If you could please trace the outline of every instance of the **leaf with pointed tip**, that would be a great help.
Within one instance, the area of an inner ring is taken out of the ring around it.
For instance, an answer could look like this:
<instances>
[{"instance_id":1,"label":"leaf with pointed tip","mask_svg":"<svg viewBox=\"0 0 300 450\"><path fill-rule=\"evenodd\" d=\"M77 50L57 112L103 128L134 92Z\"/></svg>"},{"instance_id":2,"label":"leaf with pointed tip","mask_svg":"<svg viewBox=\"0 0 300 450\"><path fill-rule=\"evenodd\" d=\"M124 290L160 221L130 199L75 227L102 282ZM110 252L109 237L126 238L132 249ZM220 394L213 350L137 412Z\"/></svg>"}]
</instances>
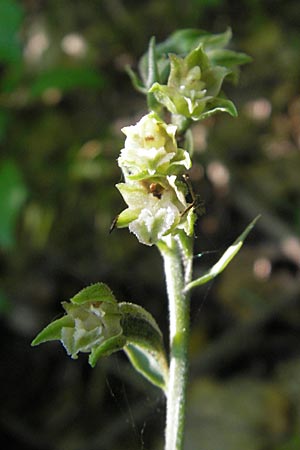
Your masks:
<instances>
[{"instance_id":1,"label":"leaf with pointed tip","mask_svg":"<svg viewBox=\"0 0 300 450\"><path fill-rule=\"evenodd\" d=\"M61 334L62 328L74 327L74 320L70 317L66 315L56 320L51 323L42 330L31 343L32 347L48 341L56 340L60 340L61 338Z\"/></svg>"},{"instance_id":2,"label":"leaf with pointed tip","mask_svg":"<svg viewBox=\"0 0 300 450\"><path fill-rule=\"evenodd\" d=\"M216 48L222 48L226 46L229 42L232 36L231 28L228 28L224 33L216 34L212 34L200 29L184 29L176 31L168 38L163 42L157 45L157 50L158 54L163 53L167 53L172 52L184 55L191 51L191 50L203 43L205 50L209 51Z\"/></svg>"},{"instance_id":3,"label":"leaf with pointed tip","mask_svg":"<svg viewBox=\"0 0 300 450\"><path fill-rule=\"evenodd\" d=\"M150 40L148 50L148 65L147 82L146 86L148 90L149 90L154 83L160 81L158 69L157 64L156 54L156 50L155 37L152 37Z\"/></svg>"},{"instance_id":4,"label":"leaf with pointed tip","mask_svg":"<svg viewBox=\"0 0 300 450\"><path fill-rule=\"evenodd\" d=\"M252 58L248 55L244 53L240 52L236 52L231 50L223 49L216 49L210 52L209 53L209 58L212 63L216 65L223 66L228 67L226 68L231 68L234 66L239 65L246 64L252 61Z\"/></svg>"},{"instance_id":5,"label":"leaf with pointed tip","mask_svg":"<svg viewBox=\"0 0 300 450\"><path fill-rule=\"evenodd\" d=\"M193 120L203 120L219 112L224 112L229 113L232 117L237 117L238 113L236 108L233 102L227 99L223 98L215 98L214 100L209 103L208 103L206 111L198 115L193 117Z\"/></svg>"},{"instance_id":6,"label":"leaf with pointed tip","mask_svg":"<svg viewBox=\"0 0 300 450\"><path fill-rule=\"evenodd\" d=\"M184 290L186 293L195 287L202 285L208 282L214 278L222 272L227 266L238 252L242 246L247 236L253 228L260 216L257 216L248 226L243 232L235 241L224 253L217 263L202 276L195 280L187 284Z\"/></svg>"}]
</instances>

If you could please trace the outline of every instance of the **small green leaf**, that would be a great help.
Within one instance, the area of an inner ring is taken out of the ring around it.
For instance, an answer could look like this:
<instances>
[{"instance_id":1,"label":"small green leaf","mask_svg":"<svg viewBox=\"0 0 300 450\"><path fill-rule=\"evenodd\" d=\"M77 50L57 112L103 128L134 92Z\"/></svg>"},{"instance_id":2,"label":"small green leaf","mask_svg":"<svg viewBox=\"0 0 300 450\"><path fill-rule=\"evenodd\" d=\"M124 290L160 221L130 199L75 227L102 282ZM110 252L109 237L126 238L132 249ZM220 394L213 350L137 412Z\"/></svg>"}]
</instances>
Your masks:
<instances>
[{"instance_id":1,"label":"small green leaf","mask_svg":"<svg viewBox=\"0 0 300 450\"><path fill-rule=\"evenodd\" d=\"M252 58L248 55L244 53L240 52L237 52L225 49L218 49L211 51L209 54L209 59L216 65L224 66L228 68L232 68L233 66L240 65L248 63L252 61Z\"/></svg>"},{"instance_id":2,"label":"small green leaf","mask_svg":"<svg viewBox=\"0 0 300 450\"><path fill-rule=\"evenodd\" d=\"M18 32L20 28L23 17L23 9L19 3L21 3L14 0L1 0L0 3L0 61L3 61L7 63L15 63L21 60L22 56L21 47Z\"/></svg>"},{"instance_id":3,"label":"small green leaf","mask_svg":"<svg viewBox=\"0 0 300 450\"><path fill-rule=\"evenodd\" d=\"M124 302L119 304L120 310L122 314L121 323L124 335L126 336L127 344L124 350L127 354L135 369L151 382L162 389L166 389L168 374L168 367L161 332L152 315L139 305Z\"/></svg>"},{"instance_id":4,"label":"small green leaf","mask_svg":"<svg viewBox=\"0 0 300 450\"><path fill-rule=\"evenodd\" d=\"M146 86L148 90L150 89L152 85L156 82L159 82L159 75L158 71L156 55L155 42L155 36L150 39L148 50L148 67L147 82Z\"/></svg>"},{"instance_id":5,"label":"small green leaf","mask_svg":"<svg viewBox=\"0 0 300 450\"><path fill-rule=\"evenodd\" d=\"M81 305L85 303L96 302L102 302L115 303L116 301L115 297L110 289L106 284L102 283L97 283L87 287L83 289L73 297L69 300L74 304Z\"/></svg>"},{"instance_id":6,"label":"small green leaf","mask_svg":"<svg viewBox=\"0 0 300 450\"><path fill-rule=\"evenodd\" d=\"M232 36L231 30L229 27L224 33L216 34L212 34L200 29L185 29L179 30L173 33L170 37L160 44L157 45L158 52L163 52L167 53L172 52L184 55L191 51L194 48L202 44L204 45L206 51L208 51L217 48L222 48L228 44Z\"/></svg>"},{"instance_id":7,"label":"small green leaf","mask_svg":"<svg viewBox=\"0 0 300 450\"><path fill-rule=\"evenodd\" d=\"M166 381L158 361L156 355L142 348L132 344L124 346L124 351L127 355L131 363L135 369L149 381L156 386L160 388L165 391L166 389Z\"/></svg>"},{"instance_id":8,"label":"small green leaf","mask_svg":"<svg viewBox=\"0 0 300 450\"><path fill-rule=\"evenodd\" d=\"M194 120L203 120L219 112L224 112L229 113L232 117L237 117L238 113L236 108L233 102L227 99L223 98L216 98L212 100L214 101L209 102L207 106L207 111L206 111L202 113L197 116L193 117Z\"/></svg>"},{"instance_id":9,"label":"small green leaf","mask_svg":"<svg viewBox=\"0 0 300 450\"><path fill-rule=\"evenodd\" d=\"M202 285L208 282L214 278L222 272L227 266L238 252L242 246L247 236L253 228L260 216L257 216L248 226L244 231L235 241L224 253L217 263L202 276L195 280L187 284L184 290L186 293L195 287Z\"/></svg>"},{"instance_id":10,"label":"small green leaf","mask_svg":"<svg viewBox=\"0 0 300 450\"><path fill-rule=\"evenodd\" d=\"M49 341L56 340L60 340L61 338L61 334L62 328L69 327L73 327L74 323L73 319L66 315L52 322L41 331L32 342L31 344L32 346L36 346L42 343Z\"/></svg>"}]
</instances>

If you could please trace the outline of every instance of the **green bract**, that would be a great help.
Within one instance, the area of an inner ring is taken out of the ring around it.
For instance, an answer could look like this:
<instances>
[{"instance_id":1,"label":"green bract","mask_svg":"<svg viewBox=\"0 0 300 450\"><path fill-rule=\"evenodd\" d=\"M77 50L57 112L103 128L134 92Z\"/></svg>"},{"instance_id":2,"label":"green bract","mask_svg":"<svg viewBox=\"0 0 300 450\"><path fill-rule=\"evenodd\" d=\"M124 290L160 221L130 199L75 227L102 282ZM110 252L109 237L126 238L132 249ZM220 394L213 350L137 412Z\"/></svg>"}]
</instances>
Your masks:
<instances>
[{"instance_id":1,"label":"green bract","mask_svg":"<svg viewBox=\"0 0 300 450\"><path fill-rule=\"evenodd\" d=\"M125 146L121 151L120 157L118 159L118 163L123 172L126 181L133 180L141 180L148 177L157 176L164 176L174 174L190 168L191 162L189 154L184 150L177 147L175 136L176 130L176 126L164 123L156 114L152 112L141 119L136 125L123 128L122 131L126 135Z\"/></svg>"}]
</instances>

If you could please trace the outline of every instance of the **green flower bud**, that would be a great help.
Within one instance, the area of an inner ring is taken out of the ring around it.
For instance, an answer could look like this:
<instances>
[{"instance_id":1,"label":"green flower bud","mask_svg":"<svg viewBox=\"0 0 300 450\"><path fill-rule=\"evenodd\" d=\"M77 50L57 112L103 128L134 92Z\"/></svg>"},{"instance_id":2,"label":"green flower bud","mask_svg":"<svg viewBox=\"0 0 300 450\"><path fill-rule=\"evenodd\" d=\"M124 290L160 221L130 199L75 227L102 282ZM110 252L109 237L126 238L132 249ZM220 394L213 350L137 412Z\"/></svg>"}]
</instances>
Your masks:
<instances>
[{"instance_id":1,"label":"green flower bud","mask_svg":"<svg viewBox=\"0 0 300 450\"><path fill-rule=\"evenodd\" d=\"M171 69L167 85L162 85L155 82L150 90L154 95L157 101L164 105L172 114L180 115L193 120L200 120L218 111L225 111L233 115L237 115L233 104L228 100L217 96L219 95L224 78L232 72L230 68L217 65L211 62L205 52L201 44L196 49L192 50L184 59L172 54L169 56Z\"/></svg>"},{"instance_id":2,"label":"green flower bud","mask_svg":"<svg viewBox=\"0 0 300 450\"><path fill-rule=\"evenodd\" d=\"M192 232L193 212L192 205L187 203L185 198L186 192L186 185L176 180L176 176L167 176L169 177L158 179L149 179L138 182L122 183L118 184L117 187L129 207L119 215L116 225L120 228L128 226L130 231L135 234L139 241L144 244L150 246L155 244L168 234L172 232L176 233L176 229L183 228L188 235Z\"/></svg>"},{"instance_id":3,"label":"green flower bud","mask_svg":"<svg viewBox=\"0 0 300 450\"><path fill-rule=\"evenodd\" d=\"M177 147L175 136L176 130L176 126L170 124L168 125L161 121L156 114L152 112L141 119L136 125L123 128L122 131L126 135L125 146L121 151L120 157L118 159L118 163L123 172L126 181L139 180L155 176L163 176L181 173L191 167L191 161L188 152Z\"/></svg>"},{"instance_id":4,"label":"green flower bud","mask_svg":"<svg viewBox=\"0 0 300 450\"><path fill-rule=\"evenodd\" d=\"M68 317L72 319L72 325L67 327L63 327L61 331L61 337L60 339L68 354L75 358L79 352L89 353L95 348L99 346L106 340L121 333L122 331L120 324L121 315L118 311L118 304L104 303L87 303L83 305L75 305L71 303L63 302L62 305L67 313Z\"/></svg>"},{"instance_id":5,"label":"green flower bud","mask_svg":"<svg viewBox=\"0 0 300 450\"><path fill-rule=\"evenodd\" d=\"M32 344L37 345L44 342L52 340L60 340L67 352L72 358L76 359L79 352L89 353L100 352L105 346L105 352L110 353L120 349L125 343L125 339L122 335L122 329L120 324L121 316L117 302L109 288L104 283L98 283L84 289L71 299L71 302L63 302L62 305L66 312L64 316L48 325L45 329L41 331Z\"/></svg>"}]
</instances>

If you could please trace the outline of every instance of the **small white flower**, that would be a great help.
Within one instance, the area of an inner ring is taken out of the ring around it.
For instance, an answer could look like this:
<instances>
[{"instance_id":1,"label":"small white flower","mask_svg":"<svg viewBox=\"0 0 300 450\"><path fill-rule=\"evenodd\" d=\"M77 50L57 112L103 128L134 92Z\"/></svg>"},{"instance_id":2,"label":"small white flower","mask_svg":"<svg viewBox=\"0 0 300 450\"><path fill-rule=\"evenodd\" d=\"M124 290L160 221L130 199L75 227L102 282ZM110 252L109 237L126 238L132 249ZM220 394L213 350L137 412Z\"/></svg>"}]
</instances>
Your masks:
<instances>
[{"instance_id":1,"label":"small white flower","mask_svg":"<svg viewBox=\"0 0 300 450\"><path fill-rule=\"evenodd\" d=\"M170 176L165 178L152 180L134 181L127 183L119 183L117 187L129 207L118 216L117 225L119 228L128 226L130 231L135 234L139 241L146 245L152 245L156 243L166 235L174 231L178 228L183 228L188 234L189 224L193 213L192 209L188 210L189 206L185 199L185 185L176 182L176 176Z\"/></svg>"},{"instance_id":2,"label":"small white flower","mask_svg":"<svg viewBox=\"0 0 300 450\"><path fill-rule=\"evenodd\" d=\"M191 162L188 152L177 147L175 136L177 126L170 124L168 125L161 121L156 114L152 112L141 119L136 125L123 128L122 131L126 135L125 146L121 151L120 157L118 159L118 163L122 170L126 180L140 180L149 177L170 175L190 168Z\"/></svg>"}]
</instances>

